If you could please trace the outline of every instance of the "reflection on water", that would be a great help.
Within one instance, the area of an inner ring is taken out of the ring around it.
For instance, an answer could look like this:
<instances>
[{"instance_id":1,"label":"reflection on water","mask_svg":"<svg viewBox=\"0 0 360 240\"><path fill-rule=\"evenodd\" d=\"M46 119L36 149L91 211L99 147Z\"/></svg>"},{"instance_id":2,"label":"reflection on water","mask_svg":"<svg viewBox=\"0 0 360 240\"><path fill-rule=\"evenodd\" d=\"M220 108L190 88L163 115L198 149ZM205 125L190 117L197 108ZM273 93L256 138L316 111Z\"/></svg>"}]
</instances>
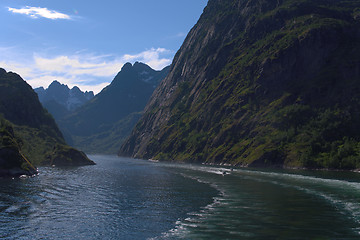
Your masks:
<instances>
[{"instance_id":1,"label":"reflection on water","mask_svg":"<svg viewBox=\"0 0 360 240\"><path fill-rule=\"evenodd\" d=\"M216 191L208 186L172 173L166 170L143 161L96 156L92 157L98 164L94 166L67 169L49 168L41 168L39 176L30 179L0 180L0 238L15 239L144 239L156 236L169 229L173 228L176 221L181 217L185 217L187 212L195 211L201 207L210 203Z\"/></svg>"},{"instance_id":2,"label":"reflection on water","mask_svg":"<svg viewBox=\"0 0 360 240\"><path fill-rule=\"evenodd\" d=\"M106 156L91 156L98 164L94 166L67 169L51 168L42 168L39 176L30 179L0 180L0 238L7 239L360 239L360 174L299 171L253 171L246 169L227 169L197 165L157 163Z\"/></svg>"}]
</instances>

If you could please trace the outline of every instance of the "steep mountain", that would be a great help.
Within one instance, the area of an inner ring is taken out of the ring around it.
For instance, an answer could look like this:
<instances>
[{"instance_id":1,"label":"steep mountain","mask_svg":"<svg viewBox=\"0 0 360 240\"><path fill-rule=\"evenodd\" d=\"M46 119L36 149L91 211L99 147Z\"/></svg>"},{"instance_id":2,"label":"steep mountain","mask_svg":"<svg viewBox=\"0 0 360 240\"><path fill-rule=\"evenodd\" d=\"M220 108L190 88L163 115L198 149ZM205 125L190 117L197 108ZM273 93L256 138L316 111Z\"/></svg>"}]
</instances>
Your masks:
<instances>
[{"instance_id":1,"label":"steep mountain","mask_svg":"<svg viewBox=\"0 0 360 240\"><path fill-rule=\"evenodd\" d=\"M0 116L0 177L9 177L25 175L32 175L37 173L37 169L30 163L22 153L21 150L19 139L16 138L14 134L14 130L10 123Z\"/></svg>"},{"instance_id":2,"label":"steep mountain","mask_svg":"<svg viewBox=\"0 0 360 240\"><path fill-rule=\"evenodd\" d=\"M17 172L22 169L24 174L29 173L29 170L34 170L33 165L55 164L62 165L71 165L94 164L84 154L67 146L60 131L51 115L44 109L38 99L37 95L29 85L18 75L10 72L8 74L4 69L0 69L0 113L1 117L0 134L0 176ZM68 161L63 161L66 157Z\"/></svg>"},{"instance_id":3,"label":"steep mountain","mask_svg":"<svg viewBox=\"0 0 360 240\"><path fill-rule=\"evenodd\" d=\"M47 110L57 119L58 119L68 114L83 105L94 97L94 92L90 91L83 92L76 86L71 89L66 85L62 84L55 80L51 83L47 89L45 89L42 87L34 89L34 90L38 95L40 101Z\"/></svg>"},{"instance_id":4,"label":"steep mountain","mask_svg":"<svg viewBox=\"0 0 360 240\"><path fill-rule=\"evenodd\" d=\"M145 64L137 62L133 65L130 62L125 64L109 86L105 88L90 101L78 109L71 115L59 122L60 128L65 135L66 141L88 153L116 153L119 146L130 133L140 116L146 104L157 85L167 75L169 68L167 67L160 71L154 70Z\"/></svg>"},{"instance_id":5,"label":"steep mountain","mask_svg":"<svg viewBox=\"0 0 360 240\"><path fill-rule=\"evenodd\" d=\"M198 22L192 29L175 57L169 74L154 92L144 114L125 143L118 154L140 158L217 163L226 163L248 166L265 166L351 169L360 168L360 0L210 0Z\"/></svg>"}]
</instances>

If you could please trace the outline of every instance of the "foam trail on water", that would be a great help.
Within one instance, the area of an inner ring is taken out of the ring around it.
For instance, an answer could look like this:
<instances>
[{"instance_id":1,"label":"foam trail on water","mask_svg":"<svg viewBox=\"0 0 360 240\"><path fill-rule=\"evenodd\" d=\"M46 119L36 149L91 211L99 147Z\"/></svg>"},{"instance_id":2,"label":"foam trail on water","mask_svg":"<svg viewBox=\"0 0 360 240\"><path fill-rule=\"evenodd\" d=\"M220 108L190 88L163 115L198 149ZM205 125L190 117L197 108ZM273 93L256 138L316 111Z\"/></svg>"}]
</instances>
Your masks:
<instances>
[{"instance_id":1,"label":"foam trail on water","mask_svg":"<svg viewBox=\"0 0 360 240\"><path fill-rule=\"evenodd\" d=\"M209 185L218 190L218 196L214 197L212 203L204 207L198 212L188 213L189 217L176 222L176 227L156 239L186 239L193 236L194 232L204 228L204 231L212 231L207 229L206 223L216 215L220 218L224 217L224 223L218 223L218 227L223 224L223 229L229 228L229 234L233 236L244 237L252 237L252 232L242 232L237 229L232 229L231 224L232 220L227 217L221 216L222 212L231 211L235 209L239 209L243 211L248 208L249 210L258 208L255 206L240 205L243 203L237 200L237 195L232 193L232 186L226 185L226 179L230 177L236 180L241 181L245 180L270 184L284 188L293 189L323 200L331 204L334 208L338 212L350 220L356 225L352 230L360 237L360 183L343 180L322 178L314 176L309 176L298 174L267 172L238 169L230 170L225 168L190 165L164 165L170 168L185 170L185 173L180 173L185 177L190 178ZM234 219L234 225L239 224ZM224 172L231 173L224 176Z\"/></svg>"}]
</instances>

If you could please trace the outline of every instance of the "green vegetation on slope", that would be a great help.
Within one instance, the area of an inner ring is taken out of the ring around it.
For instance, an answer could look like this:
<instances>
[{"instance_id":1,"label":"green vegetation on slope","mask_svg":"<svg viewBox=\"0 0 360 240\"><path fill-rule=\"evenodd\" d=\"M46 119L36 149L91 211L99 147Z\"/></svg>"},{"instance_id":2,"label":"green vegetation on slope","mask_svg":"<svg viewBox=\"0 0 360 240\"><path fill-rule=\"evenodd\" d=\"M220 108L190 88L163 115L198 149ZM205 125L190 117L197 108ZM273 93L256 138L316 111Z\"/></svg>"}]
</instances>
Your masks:
<instances>
[{"instance_id":1,"label":"green vegetation on slope","mask_svg":"<svg viewBox=\"0 0 360 240\"><path fill-rule=\"evenodd\" d=\"M360 69L360 32L359 13L360 1L322 1L298 0L270 1L210 0L208 5L198 23L189 35L175 58L170 74L171 78L165 80L176 89L167 100L167 104L158 104L165 99L154 100L126 143L119 153L138 157L168 160L191 161L215 163L227 163L251 166L277 166L323 168L352 169L360 167ZM147 121L168 114L169 120L157 125L156 129ZM139 141L140 135L150 132L147 139ZM138 147L141 141L147 147Z\"/></svg>"},{"instance_id":2,"label":"green vegetation on slope","mask_svg":"<svg viewBox=\"0 0 360 240\"><path fill-rule=\"evenodd\" d=\"M67 146L52 116L44 110L39 101L36 94L32 89L19 75L0 69L0 115L2 113L0 130L1 130L0 140L1 144L1 162L0 171L4 171L2 175L12 175L7 170L20 169L27 174L33 172L34 168L32 165L44 165L49 163L49 155L56 149L68 149L68 151L73 153L78 151ZM81 161L82 164L95 164L85 156ZM77 157L76 162L81 160ZM19 175L15 173L13 175Z\"/></svg>"},{"instance_id":3,"label":"green vegetation on slope","mask_svg":"<svg viewBox=\"0 0 360 240\"><path fill-rule=\"evenodd\" d=\"M0 114L0 176L19 176L24 174L29 175L35 174L37 171L36 169L23 154L21 151L21 146L22 140L15 137L13 128L10 122L6 121Z\"/></svg>"}]
</instances>

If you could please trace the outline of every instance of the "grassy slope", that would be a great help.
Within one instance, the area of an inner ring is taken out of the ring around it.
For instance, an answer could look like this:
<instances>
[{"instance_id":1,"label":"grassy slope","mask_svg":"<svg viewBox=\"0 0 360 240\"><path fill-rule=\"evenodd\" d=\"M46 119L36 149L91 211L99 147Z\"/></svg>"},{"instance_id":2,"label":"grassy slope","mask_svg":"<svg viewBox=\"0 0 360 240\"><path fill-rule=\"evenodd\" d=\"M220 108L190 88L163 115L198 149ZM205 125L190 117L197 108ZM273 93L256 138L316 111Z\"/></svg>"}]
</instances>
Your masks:
<instances>
[{"instance_id":1,"label":"grassy slope","mask_svg":"<svg viewBox=\"0 0 360 240\"><path fill-rule=\"evenodd\" d=\"M13 127L11 123L6 120L0 115L0 176L19 176L25 174L31 175L36 173L36 168L29 161L24 155L21 150L22 140L15 136Z\"/></svg>"}]
</instances>

